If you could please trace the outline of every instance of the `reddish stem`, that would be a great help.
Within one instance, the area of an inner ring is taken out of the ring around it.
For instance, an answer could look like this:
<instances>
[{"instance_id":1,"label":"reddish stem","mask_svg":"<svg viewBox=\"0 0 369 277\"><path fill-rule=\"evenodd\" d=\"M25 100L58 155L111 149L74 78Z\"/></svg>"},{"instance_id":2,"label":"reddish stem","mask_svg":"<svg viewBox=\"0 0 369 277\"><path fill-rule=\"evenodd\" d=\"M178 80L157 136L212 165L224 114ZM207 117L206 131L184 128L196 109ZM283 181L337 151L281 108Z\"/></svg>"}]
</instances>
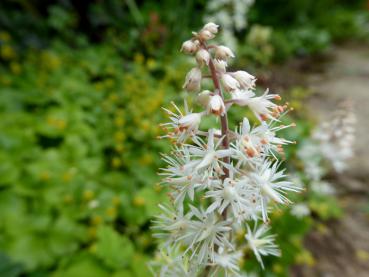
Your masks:
<instances>
[{"instance_id":1,"label":"reddish stem","mask_svg":"<svg viewBox=\"0 0 369 277\"><path fill-rule=\"evenodd\" d=\"M222 137L223 137L222 144L224 149L228 149L229 147L229 140L228 135L229 129L228 124L227 111L225 111L223 115L220 116ZM222 99L224 103L224 98L222 90L220 84L219 78L212 59L210 59L209 62L209 68L211 73L211 77L213 81L215 89L215 91L214 92L218 94ZM229 177L229 169L224 167L223 170L225 174L222 177L223 180L228 177ZM226 157L223 159L225 163L229 164L230 162L230 157Z\"/></svg>"}]
</instances>

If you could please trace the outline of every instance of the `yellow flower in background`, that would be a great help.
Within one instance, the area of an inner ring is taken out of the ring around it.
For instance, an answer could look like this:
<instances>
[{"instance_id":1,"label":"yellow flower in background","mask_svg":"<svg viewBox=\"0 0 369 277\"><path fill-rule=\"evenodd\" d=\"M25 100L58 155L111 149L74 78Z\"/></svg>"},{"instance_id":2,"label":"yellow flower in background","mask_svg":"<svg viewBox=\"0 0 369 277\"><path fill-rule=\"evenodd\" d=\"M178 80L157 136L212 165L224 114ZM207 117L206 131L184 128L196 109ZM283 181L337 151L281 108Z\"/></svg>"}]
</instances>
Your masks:
<instances>
[{"instance_id":1,"label":"yellow flower in background","mask_svg":"<svg viewBox=\"0 0 369 277\"><path fill-rule=\"evenodd\" d=\"M358 260L364 262L368 262L369 260L369 252L365 250L361 249L357 250L356 251L356 256Z\"/></svg>"},{"instance_id":2,"label":"yellow flower in background","mask_svg":"<svg viewBox=\"0 0 369 277\"><path fill-rule=\"evenodd\" d=\"M51 117L48 117L47 120L47 124L60 130L64 130L65 129L67 124L66 124L65 120Z\"/></svg>"},{"instance_id":3,"label":"yellow flower in background","mask_svg":"<svg viewBox=\"0 0 369 277\"><path fill-rule=\"evenodd\" d=\"M95 194L94 191L90 190L85 190L83 193L83 199L88 201L89 200L93 199Z\"/></svg>"},{"instance_id":4,"label":"yellow flower in background","mask_svg":"<svg viewBox=\"0 0 369 277\"><path fill-rule=\"evenodd\" d=\"M148 165L152 163L153 161L153 156L150 154L146 152L140 159L139 162L141 165Z\"/></svg>"},{"instance_id":5,"label":"yellow flower in background","mask_svg":"<svg viewBox=\"0 0 369 277\"><path fill-rule=\"evenodd\" d=\"M100 215L96 215L92 217L90 222L91 222L92 225L98 225L102 223L103 221L102 217Z\"/></svg>"},{"instance_id":6,"label":"yellow flower in background","mask_svg":"<svg viewBox=\"0 0 369 277\"><path fill-rule=\"evenodd\" d=\"M73 196L69 194L68 194L64 196L64 202L67 204L69 204L73 202Z\"/></svg>"},{"instance_id":7,"label":"yellow flower in background","mask_svg":"<svg viewBox=\"0 0 369 277\"><path fill-rule=\"evenodd\" d=\"M122 127L124 125L125 121L123 117L119 115L116 115L115 119L114 120L114 124L118 127Z\"/></svg>"},{"instance_id":8,"label":"yellow flower in background","mask_svg":"<svg viewBox=\"0 0 369 277\"><path fill-rule=\"evenodd\" d=\"M13 74L19 75L21 73L22 69L19 63L15 62L11 62L10 65L10 69Z\"/></svg>"},{"instance_id":9,"label":"yellow flower in background","mask_svg":"<svg viewBox=\"0 0 369 277\"><path fill-rule=\"evenodd\" d=\"M151 70L155 69L157 65L156 61L153 59L149 58L146 63L148 69Z\"/></svg>"},{"instance_id":10,"label":"yellow flower in background","mask_svg":"<svg viewBox=\"0 0 369 277\"><path fill-rule=\"evenodd\" d=\"M301 252L296 255L295 260L297 264L304 264L312 267L313 266L314 266L316 262L314 258L311 253L307 250L302 250Z\"/></svg>"},{"instance_id":11,"label":"yellow flower in background","mask_svg":"<svg viewBox=\"0 0 369 277\"><path fill-rule=\"evenodd\" d=\"M283 273L283 266L281 264L275 263L277 264L273 264L272 269L273 272L277 274L279 274Z\"/></svg>"},{"instance_id":12,"label":"yellow flower in background","mask_svg":"<svg viewBox=\"0 0 369 277\"><path fill-rule=\"evenodd\" d=\"M121 201L121 200L118 196L114 196L112 199L112 203L115 207L116 206L120 205Z\"/></svg>"},{"instance_id":13,"label":"yellow flower in background","mask_svg":"<svg viewBox=\"0 0 369 277\"><path fill-rule=\"evenodd\" d=\"M117 214L117 211L115 207L110 207L106 209L106 215L110 217L115 218Z\"/></svg>"},{"instance_id":14,"label":"yellow flower in background","mask_svg":"<svg viewBox=\"0 0 369 277\"><path fill-rule=\"evenodd\" d=\"M133 205L137 207L141 207L145 205L145 199L143 197L137 196L135 197L134 197L133 201Z\"/></svg>"},{"instance_id":15,"label":"yellow flower in background","mask_svg":"<svg viewBox=\"0 0 369 277\"><path fill-rule=\"evenodd\" d=\"M97 229L96 227L92 226L93 227L89 227L87 231L88 232L88 236L91 238L95 238L96 237ZM94 244L91 248L90 246L90 250L94 250L92 251L96 252L96 247Z\"/></svg>"},{"instance_id":16,"label":"yellow flower in background","mask_svg":"<svg viewBox=\"0 0 369 277\"><path fill-rule=\"evenodd\" d=\"M122 164L122 160L120 159L121 158L115 157L113 158L111 163L113 168L117 168L121 166Z\"/></svg>"},{"instance_id":17,"label":"yellow flower in background","mask_svg":"<svg viewBox=\"0 0 369 277\"><path fill-rule=\"evenodd\" d=\"M114 136L115 141L119 142L123 142L121 141L125 140L126 136L124 132L123 131L119 131L115 133Z\"/></svg>"},{"instance_id":18,"label":"yellow flower in background","mask_svg":"<svg viewBox=\"0 0 369 277\"><path fill-rule=\"evenodd\" d=\"M115 83L114 79L110 78L109 78L105 80L104 83L104 84L106 88L110 88L110 89L114 87Z\"/></svg>"},{"instance_id":19,"label":"yellow flower in background","mask_svg":"<svg viewBox=\"0 0 369 277\"><path fill-rule=\"evenodd\" d=\"M116 152L121 153L122 153L124 149L124 145L121 143L119 143L115 145L115 148Z\"/></svg>"},{"instance_id":20,"label":"yellow flower in background","mask_svg":"<svg viewBox=\"0 0 369 277\"><path fill-rule=\"evenodd\" d=\"M48 171L44 171L40 173L40 180L44 181L48 181L51 177L49 172Z\"/></svg>"},{"instance_id":21,"label":"yellow flower in background","mask_svg":"<svg viewBox=\"0 0 369 277\"><path fill-rule=\"evenodd\" d=\"M0 34L0 40L4 42L9 42L11 39L11 37L9 33L4 31L1 31Z\"/></svg>"},{"instance_id":22,"label":"yellow flower in background","mask_svg":"<svg viewBox=\"0 0 369 277\"><path fill-rule=\"evenodd\" d=\"M109 100L114 103L116 103L119 99L119 98L118 94L114 93L109 96Z\"/></svg>"},{"instance_id":23,"label":"yellow flower in background","mask_svg":"<svg viewBox=\"0 0 369 277\"><path fill-rule=\"evenodd\" d=\"M0 53L1 57L5 60L11 60L15 58L17 54L16 53L14 49L9 45L2 45L0 49Z\"/></svg>"},{"instance_id":24,"label":"yellow flower in background","mask_svg":"<svg viewBox=\"0 0 369 277\"><path fill-rule=\"evenodd\" d=\"M327 226L321 223L318 223L316 227L318 232L323 235L325 235L329 234L329 230Z\"/></svg>"},{"instance_id":25,"label":"yellow flower in background","mask_svg":"<svg viewBox=\"0 0 369 277\"><path fill-rule=\"evenodd\" d=\"M45 68L50 70L54 70L60 67L61 63L61 60L56 54L49 51L43 51L41 55L41 60L42 64Z\"/></svg>"},{"instance_id":26,"label":"yellow flower in background","mask_svg":"<svg viewBox=\"0 0 369 277\"><path fill-rule=\"evenodd\" d=\"M139 64L143 64L144 60L144 56L140 53L137 53L134 55L134 59L135 63Z\"/></svg>"}]
</instances>

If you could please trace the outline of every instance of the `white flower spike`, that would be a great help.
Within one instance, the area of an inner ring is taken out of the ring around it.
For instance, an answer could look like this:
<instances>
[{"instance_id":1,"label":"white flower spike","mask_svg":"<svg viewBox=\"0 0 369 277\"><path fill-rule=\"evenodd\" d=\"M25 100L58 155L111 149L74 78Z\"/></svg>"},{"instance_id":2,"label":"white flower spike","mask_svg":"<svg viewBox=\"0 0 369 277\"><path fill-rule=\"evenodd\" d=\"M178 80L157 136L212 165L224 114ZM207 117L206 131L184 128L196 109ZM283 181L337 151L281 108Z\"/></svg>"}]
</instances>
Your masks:
<instances>
[{"instance_id":1,"label":"white flower spike","mask_svg":"<svg viewBox=\"0 0 369 277\"><path fill-rule=\"evenodd\" d=\"M168 254L161 262L161 267L158 272L159 276L245 276L239 265L243 258L242 252L248 249L252 251L263 268L262 257L268 255L280 256L280 252L274 242L275 236L265 234L269 229L264 225L257 227L259 221L266 222L273 203L284 205L290 204L286 193L301 191L301 187L286 180L285 170L278 170L279 162L275 162L283 152L282 146L293 142L277 136L278 131L294 125L277 125L286 107L275 104L273 100L280 100L279 95L265 93L258 97L254 91L256 78L245 71L227 72L227 59L235 57L234 53L227 46L208 45L208 40L214 38L218 31L219 26L214 23L208 23L198 32L193 32L193 37L182 45L182 51L187 54L193 54L197 64L186 76L184 86L187 91L199 93L194 97L198 110L189 110L186 100L183 113L173 102L174 111L163 109L169 114L170 122L161 125L167 134L160 137L172 139L175 144L170 154L163 154L162 159L168 165L159 172L163 177L162 184L168 187L171 204L167 206L160 206L163 212L154 221L155 236L162 241L162 253ZM233 104L250 109L259 121L256 126L251 126L249 119L244 117L241 125L233 132L228 129L228 110ZM205 117L215 117L221 126L204 129L202 122ZM213 84L213 88L201 92L203 71ZM247 233L241 243L233 238L240 229ZM153 262L153 268L159 266L160 262ZM256 226L252 231L249 224Z\"/></svg>"}]
</instances>

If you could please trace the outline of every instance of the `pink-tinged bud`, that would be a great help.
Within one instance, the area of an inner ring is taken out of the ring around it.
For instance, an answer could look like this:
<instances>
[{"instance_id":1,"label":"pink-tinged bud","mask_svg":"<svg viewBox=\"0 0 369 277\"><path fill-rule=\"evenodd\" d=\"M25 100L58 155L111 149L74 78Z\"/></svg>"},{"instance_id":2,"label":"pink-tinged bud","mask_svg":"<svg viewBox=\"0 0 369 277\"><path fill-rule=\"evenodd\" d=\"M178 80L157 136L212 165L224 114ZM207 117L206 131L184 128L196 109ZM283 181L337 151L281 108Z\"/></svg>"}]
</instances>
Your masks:
<instances>
[{"instance_id":1,"label":"pink-tinged bud","mask_svg":"<svg viewBox=\"0 0 369 277\"><path fill-rule=\"evenodd\" d=\"M198 94L197 99L196 99L199 104L204 107L207 107L209 103L212 92L208 90L206 90L202 91L202 92Z\"/></svg>"},{"instance_id":2,"label":"pink-tinged bud","mask_svg":"<svg viewBox=\"0 0 369 277\"><path fill-rule=\"evenodd\" d=\"M226 72L227 62L222 60L215 59L213 62L214 64L215 69L220 73L224 73Z\"/></svg>"},{"instance_id":3,"label":"pink-tinged bud","mask_svg":"<svg viewBox=\"0 0 369 277\"><path fill-rule=\"evenodd\" d=\"M223 74L222 77L222 82L225 90L228 92L234 91L240 88L240 83L234 78L231 75L227 74Z\"/></svg>"},{"instance_id":4,"label":"pink-tinged bud","mask_svg":"<svg viewBox=\"0 0 369 277\"><path fill-rule=\"evenodd\" d=\"M181 117L178 121L179 131L186 131L184 130L196 131L201 121L202 113L191 113Z\"/></svg>"},{"instance_id":5,"label":"pink-tinged bud","mask_svg":"<svg viewBox=\"0 0 369 277\"><path fill-rule=\"evenodd\" d=\"M187 73L183 87L185 89L189 92L195 92L199 91L201 87L201 83L202 75L201 71L198 67L194 67Z\"/></svg>"},{"instance_id":6,"label":"pink-tinged bud","mask_svg":"<svg viewBox=\"0 0 369 277\"><path fill-rule=\"evenodd\" d=\"M196 54L196 59L197 63L201 66L208 65L210 59L210 55L208 51L204 49L200 49Z\"/></svg>"},{"instance_id":7,"label":"pink-tinged bud","mask_svg":"<svg viewBox=\"0 0 369 277\"><path fill-rule=\"evenodd\" d=\"M222 98L218 95L215 95L210 97L210 100L208 104L208 112L220 116L220 115L224 115L225 111L225 106Z\"/></svg>"},{"instance_id":8,"label":"pink-tinged bud","mask_svg":"<svg viewBox=\"0 0 369 277\"><path fill-rule=\"evenodd\" d=\"M217 46L215 49L215 57L216 59L227 60L229 58L233 58L235 57L231 49L225 46Z\"/></svg>"},{"instance_id":9,"label":"pink-tinged bud","mask_svg":"<svg viewBox=\"0 0 369 277\"><path fill-rule=\"evenodd\" d=\"M203 41L206 41L214 38L216 36L211 32L207 30L203 29L198 33L198 38Z\"/></svg>"},{"instance_id":10,"label":"pink-tinged bud","mask_svg":"<svg viewBox=\"0 0 369 277\"><path fill-rule=\"evenodd\" d=\"M197 41L188 40L183 43L180 51L185 53L188 54L192 54L196 52L198 50L199 46L199 42Z\"/></svg>"},{"instance_id":11,"label":"pink-tinged bud","mask_svg":"<svg viewBox=\"0 0 369 277\"><path fill-rule=\"evenodd\" d=\"M203 30L206 30L214 34L216 34L218 31L219 25L216 24L212 22L208 22L210 23L205 24L203 28Z\"/></svg>"},{"instance_id":12,"label":"pink-tinged bud","mask_svg":"<svg viewBox=\"0 0 369 277\"><path fill-rule=\"evenodd\" d=\"M252 75L248 73L245 71L237 71L230 74L234 77L239 83L242 89L246 89L247 90L252 88L255 86L256 78Z\"/></svg>"}]
</instances>

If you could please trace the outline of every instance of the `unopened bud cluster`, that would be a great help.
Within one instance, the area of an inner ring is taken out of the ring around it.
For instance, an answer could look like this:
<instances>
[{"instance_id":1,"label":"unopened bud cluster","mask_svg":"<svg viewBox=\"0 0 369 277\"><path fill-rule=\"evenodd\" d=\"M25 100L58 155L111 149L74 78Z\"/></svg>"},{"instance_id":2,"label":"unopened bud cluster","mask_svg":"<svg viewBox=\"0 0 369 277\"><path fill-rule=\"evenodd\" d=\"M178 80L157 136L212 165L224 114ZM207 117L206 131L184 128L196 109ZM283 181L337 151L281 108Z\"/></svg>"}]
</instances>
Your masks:
<instances>
[{"instance_id":1,"label":"unopened bud cluster","mask_svg":"<svg viewBox=\"0 0 369 277\"><path fill-rule=\"evenodd\" d=\"M172 153L162 156L168 167L162 168L163 182L170 190L171 205L161 205L163 213L154 220L154 228L157 237L163 240L161 265L158 276L239 276L241 272L239 264L245 252L252 251L263 267L262 256L269 255L279 256L280 252L274 242L275 237L269 233L268 214L273 204L285 205L290 203L287 197L287 192L296 192L301 189L287 180L284 170L279 170L278 156L284 152L282 146L292 142L277 136L278 131L292 126L278 125L280 117L287 112L287 105L279 105L274 102L282 100L279 95L266 92L259 96L254 92L256 78L245 71L227 72L228 60L236 57L229 47L209 43L218 33L218 25L209 22L198 32L194 32L191 39L183 43L181 50L184 54L193 55L197 65L187 73L183 87L186 91L190 92L189 97L194 96L198 105L198 111L194 111L187 106L187 100L183 111L172 102L173 108L163 109L169 114L170 122L161 125L166 132L163 137L169 138L175 142ZM227 111L233 104L250 109L260 123L256 126L251 126L246 116L235 131L228 130ZM200 129L203 117L217 117L221 128ZM204 78L211 79L214 89L201 91Z\"/></svg>"}]
</instances>

